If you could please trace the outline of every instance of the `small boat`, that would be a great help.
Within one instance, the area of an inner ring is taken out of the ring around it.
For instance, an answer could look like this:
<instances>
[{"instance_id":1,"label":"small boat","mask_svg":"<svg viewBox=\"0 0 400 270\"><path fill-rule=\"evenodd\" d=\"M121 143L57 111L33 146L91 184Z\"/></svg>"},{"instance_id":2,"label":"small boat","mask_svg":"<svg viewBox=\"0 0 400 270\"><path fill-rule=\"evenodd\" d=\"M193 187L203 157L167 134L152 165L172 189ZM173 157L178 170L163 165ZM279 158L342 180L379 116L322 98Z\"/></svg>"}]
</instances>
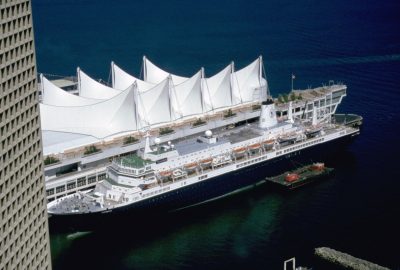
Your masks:
<instances>
[{"instance_id":1,"label":"small boat","mask_svg":"<svg viewBox=\"0 0 400 270\"><path fill-rule=\"evenodd\" d=\"M262 143L265 149L265 150L269 150L273 148L275 141L274 139L270 139L270 140L263 141Z\"/></svg>"},{"instance_id":2,"label":"small boat","mask_svg":"<svg viewBox=\"0 0 400 270\"><path fill-rule=\"evenodd\" d=\"M172 172L170 171L162 171L158 174L163 178L166 178L171 176L172 174Z\"/></svg>"},{"instance_id":3,"label":"small boat","mask_svg":"<svg viewBox=\"0 0 400 270\"><path fill-rule=\"evenodd\" d=\"M284 173L273 177L266 177L266 181L275 183L289 189L293 189L302 186L311 182L318 179L331 175L334 169L326 167L324 163L318 162L320 163L314 163L310 165L307 165L297 169L290 171Z\"/></svg>"},{"instance_id":4,"label":"small boat","mask_svg":"<svg viewBox=\"0 0 400 270\"><path fill-rule=\"evenodd\" d=\"M275 141L276 140L271 139L269 140L263 141L263 145L266 146L273 146L273 145Z\"/></svg>"},{"instance_id":5,"label":"small boat","mask_svg":"<svg viewBox=\"0 0 400 270\"><path fill-rule=\"evenodd\" d=\"M255 143L257 144L250 145L249 148L251 150L256 150L260 148L261 146L261 144L259 143Z\"/></svg>"},{"instance_id":6,"label":"small boat","mask_svg":"<svg viewBox=\"0 0 400 270\"><path fill-rule=\"evenodd\" d=\"M313 128L309 128L305 130L305 133L308 138L314 137L318 135L321 132L322 128L322 127L311 127Z\"/></svg>"},{"instance_id":7,"label":"small boat","mask_svg":"<svg viewBox=\"0 0 400 270\"><path fill-rule=\"evenodd\" d=\"M290 134L288 135L279 137L278 140L280 144L292 144L296 142L297 138L297 134Z\"/></svg>"},{"instance_id":8,"label":"small boat","mask_svg":"<svg viewBox=\"0 0 400 270\"><path fill-rule=\"evenodd\" d=\"M235 155L240 155L245 153L246 149L245 147L238 147L240 148L235 148L233 151Z\"/></svg>"},{"instance_id":9,"label":"small boat","mask_svg":"<svg viewBox=\"0 0 400 270\"><path fill-rule=\"evenodd\" d=\"M192 171L190 170L195 170L197 166L197 163L195 162L191 163L189 163L184 165L184 168L187 170Z\"/></svg>"},{"instance_id":10,"label":"small boat","mask_svg":"<svg viewBox=\"0 0 400 270\"><path fill-rule=\"evenodd\" d=\"M203 166L207 166L211 165L211 164L213 160L212 158L206 158L208 159L204 159L200 161L200 164Z\"/></svg>"}]
</instances>

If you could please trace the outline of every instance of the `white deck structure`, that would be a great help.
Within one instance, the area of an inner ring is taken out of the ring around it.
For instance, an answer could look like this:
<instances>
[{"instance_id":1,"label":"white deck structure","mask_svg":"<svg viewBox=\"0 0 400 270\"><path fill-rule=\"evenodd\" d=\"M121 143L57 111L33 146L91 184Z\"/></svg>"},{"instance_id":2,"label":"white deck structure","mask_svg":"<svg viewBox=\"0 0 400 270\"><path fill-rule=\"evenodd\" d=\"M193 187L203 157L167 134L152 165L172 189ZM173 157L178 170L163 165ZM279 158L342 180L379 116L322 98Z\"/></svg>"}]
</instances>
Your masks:
<instances>
[{"instance_id":1,"label":"white deck structure","mask_svg":"<svg viewBox=\"0 0 400 270\"><path fill-rule=\"evenodd\" d=\"M57 159L45 167L47 194L50 200L91 186L106 177L106 168L112 158L132 152L144 147L144 136L148 131L153 138L159 137L161 143L186 138L210 130L218 130L239 122L260 117L259 105L266 99L268 87L266 79L262 75L264 70L261 56L247 66L235 72L234 62L213 76L205 78L203 68L190 78L170 74L159 68L144 57L144 81L129 74L113 63L111 65L112 87L103 84L91 78L78 68L78 80L79 96L73 95L58 88L43 77L43 101L40 105L44 155ZM95 146L99 151L89 154L85 153L88 146ZM126 143L125 139L131 137L138 139L135 143ZM171 132L161 133L163 128L169 128ZM204 122L195 124L200 118ZM226 115L229 110L232 115Z\"/></svg>"}]
</instances>

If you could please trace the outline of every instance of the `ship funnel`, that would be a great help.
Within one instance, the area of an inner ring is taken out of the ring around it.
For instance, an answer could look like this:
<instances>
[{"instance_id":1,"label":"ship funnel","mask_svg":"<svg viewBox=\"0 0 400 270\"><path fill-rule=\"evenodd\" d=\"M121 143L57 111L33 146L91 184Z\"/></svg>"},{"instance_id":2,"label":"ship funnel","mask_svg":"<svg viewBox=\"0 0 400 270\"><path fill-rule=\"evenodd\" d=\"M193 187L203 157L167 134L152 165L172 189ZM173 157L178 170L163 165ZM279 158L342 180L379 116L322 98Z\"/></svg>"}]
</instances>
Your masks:
<instances>
[{"instance_id":1,"label":"ship funnel","mask_svg":"<svg viewBox=\"0 0 400 270\"><path fill-rule=\"evenodd\" d=\"M288 122L293 123L294 123L293 116L293 114L292 101L289 102L288 113Z\"/></svg>"},{"instance_id":2,"label":"ship funnel","mask_svg":"<svg viewBox=\"0 0 400 270\"><path fill-rule=\"evenodd\" d=\"M268 99L267 101L262 102L261 109L261 113L259 121L259 127L262 128L269 128L276 125L277 123L276 113L275 109L275 105L272 99Z\"/></svg>"},{"instance_id":3,"label":"ship funnel","mask_svg":"<svg viewBox=\"0 0 400 270\"><path fill-rule=\"evenodd\" d=\"M317 125L318 121L317 123L317 109L315 105L313 107L312 122L312 124L313 126Z\"/></svg>"},{"instance_id":4,"label":"ship funnel","mask_svg":"<svg viewBox=\"0 0 400 270\"><path fill-rule=\"evenodd\" d=\"M145 146L144 153L148 153L152 152L152 151L150 147L150 134L148 131L146 135L145 134L146 139L145 142Z\"/></svg>"}]
</instances>

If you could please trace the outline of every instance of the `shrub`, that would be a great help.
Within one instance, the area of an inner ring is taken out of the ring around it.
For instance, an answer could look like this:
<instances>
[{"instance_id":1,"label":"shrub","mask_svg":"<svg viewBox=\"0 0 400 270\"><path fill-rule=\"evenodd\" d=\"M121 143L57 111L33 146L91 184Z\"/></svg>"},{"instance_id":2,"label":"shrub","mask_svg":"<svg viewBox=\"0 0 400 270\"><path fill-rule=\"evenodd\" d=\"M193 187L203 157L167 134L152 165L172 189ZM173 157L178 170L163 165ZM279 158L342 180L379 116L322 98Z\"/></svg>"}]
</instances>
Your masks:
<instances>
[{"instance_id":1,"label":"shrub","mask_svg":"<svg viewBox=\"0 0 400 270\"><path fill-rule=\"evenodd\" d=\"M284 94L283 97L284 102L287 103L289 101L289 97L288 94Z\"/></svg>"},{"instance_id":2,"label":"shrub","mask_svg":"<svg viewBox=\"0 0 400 270\"><path fill-rule=\"evenodd\" d=\"M301 94L300 93L297 97L298 100L302 100L303 99Z\"/></svg>"},{"instance_id":3,"label":"shrub","mask_svg":"<svg viewBox=\"0 0 400 270\"><path fill-rule=\"evenodd\" d=\"M125 137L123 143L124 145L131 144L132 144L138 141L138 139L132 136L127 136L129 137Z\"/></svg>"},{"instance_id":4,"label":"shrub","mask_svg":"<svg viewBox=\"0 0 400 270\"><path fill-rule=\"evenodd\" d=\"M159 133L160 135L164 135L169 134L175 131L173 129L169 127L164 127L166 128L160 128Z\"/></svg>"},{"instance_id":5,"label":"shrub","mask_svg":"<svg viewBox=\"0 0 400 270\"><path fill-rule=\"evenodd\" d=\"M94 145L89 145L91 146L86 146L84 151L84 155L87 155L95 153L100 151L100 149L99 149Z\"/></svg>"},{"instance_id":6,"label":"shrub","mask_svg":"<svg viewBox=\"0 0 400 270\"><path fill-rule=\"evenodd\" d=\"M291 101L295 101L296 100L296 96L294 92L291 92L290 95L290 99Z\"/></svg>"},{"instance_id":7,"label":"shrub","mask_svg":"<svg viewBox=\"0 0 400 270\"><path fill-rule=\"evenodd\" d=\"M202 118L198 118L193 124L194 127L202 125L206 123L206 121L201 119Z\"/></svg>"},{"instance_id":8,"label":"shrub","mask_svg":"<svg viewBox=\"0 0 400 270\"><path fill-rule=\"evenodd\" d=\"M59 162L59 159L55 158L57 157L50 156L46 156L44 160L44 164L45 166L48 165L53 164Z\"/></svg>"},{"instance_id":9,"label":"shrub","mask_svg":"<svg viewBox=\"0 0 400 270\"><path fill-rule=\"evenodd\" d=\"M225 118L232 117L236 115L236 113L233 113L231 109L229 109L225 112L224 117Z\"/></svg>"}]
</instances>

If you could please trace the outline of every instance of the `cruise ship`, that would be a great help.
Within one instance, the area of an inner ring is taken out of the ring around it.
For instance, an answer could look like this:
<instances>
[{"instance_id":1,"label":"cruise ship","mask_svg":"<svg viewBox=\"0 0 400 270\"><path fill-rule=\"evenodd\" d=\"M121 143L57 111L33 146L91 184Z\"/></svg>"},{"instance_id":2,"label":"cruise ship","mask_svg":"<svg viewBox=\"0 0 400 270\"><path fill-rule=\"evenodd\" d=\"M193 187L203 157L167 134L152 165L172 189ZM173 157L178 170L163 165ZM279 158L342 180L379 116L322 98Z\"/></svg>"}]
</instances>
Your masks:
<instances>
[{"instance_id":1,"label":"cruise ship","mask_svg":"<svg viewBox=\"0 0 400 270\"><path fill-rule=\"evenodd\" d=\"M67 93L42 76L41 81L41 116L44 145L46 182L49 212L52 220L77 226L110 216L115 217L128 211L165 212L184 208L226 196L256 184L264 177L278 174L292 166L294 161L321 160L349 142L359 133L359 128L335 122L335 112L346 93L346 86L342 84L332 84L313 89L293 91L285 97L274 99L270 95L261 57L242 69L235 71L233 62L214 76L206 77L203 69L189 78L172 75L156 66L144 57L143 62L143 80L134 77L112 63L112 86L107 86L91 78L79 69L77 79L78 95Z\"/></svg>"}]
</instances>

